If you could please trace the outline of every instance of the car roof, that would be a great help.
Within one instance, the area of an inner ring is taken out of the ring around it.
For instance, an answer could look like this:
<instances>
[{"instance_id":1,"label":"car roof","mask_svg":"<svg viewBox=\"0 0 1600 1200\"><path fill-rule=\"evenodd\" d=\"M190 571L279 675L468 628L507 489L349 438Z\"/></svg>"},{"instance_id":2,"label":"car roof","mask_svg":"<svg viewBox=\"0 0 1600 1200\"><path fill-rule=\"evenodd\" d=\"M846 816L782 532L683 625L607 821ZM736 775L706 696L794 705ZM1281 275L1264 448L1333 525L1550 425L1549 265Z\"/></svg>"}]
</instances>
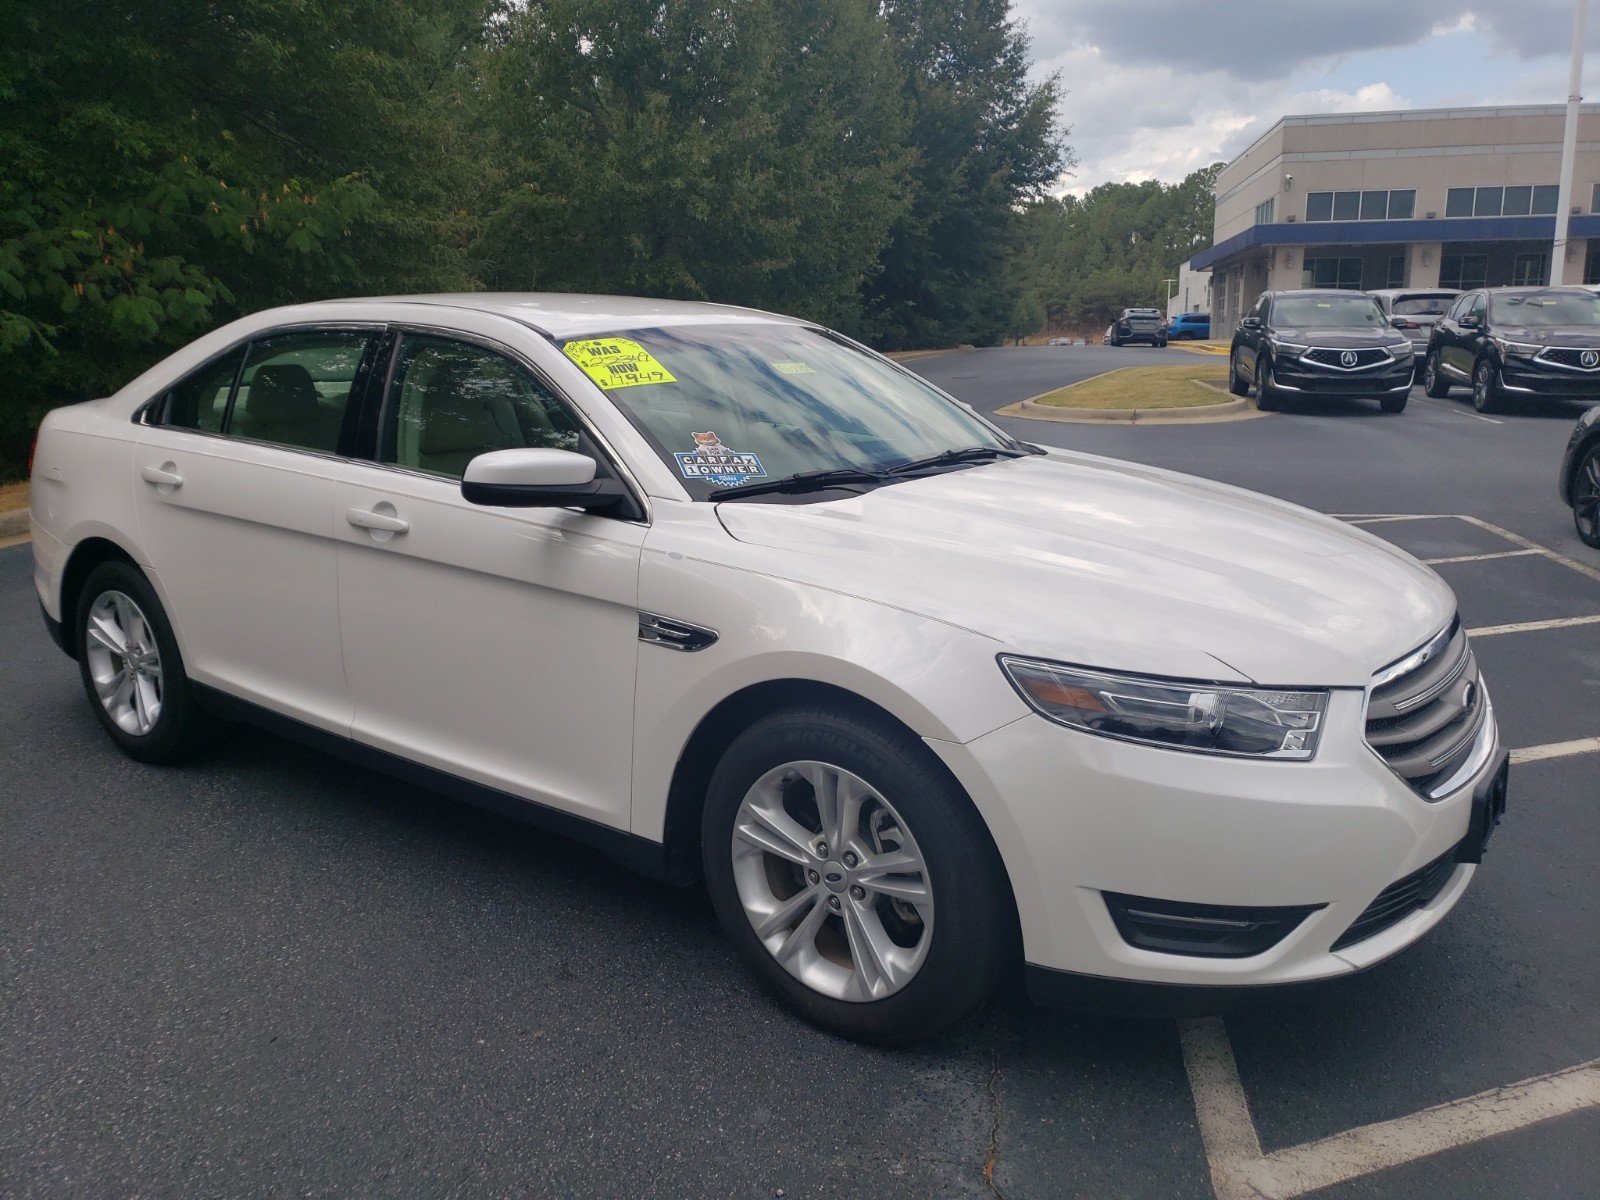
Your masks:
<instances>
[{"instance_id":1,"label":"car roof","mask_svg":"<svg viewBox=\"0 0 1600 1200\"><path fill-rule=\"evenodd\" d=\"M1270 293L1273 297L1327 297L1370 298L1369 293L1347 289L1319 288L1303 289L1278 290Z\"/></svg>"},{"instance_id":2,"label":"car roof","mask_svg":"<svg viewBox=\"0 0 1600 1200\"><path fill-rule=\"evenodd\" d=\"M1477 289L1496 296L1538 294L1554 292L1559 293L1582 293L1593 294L1591 288L1581 285L1547 285L1543 286L1516 286L1488 287Z\"/></svg>"},{"instance_id":3,"label":"car roof","mask_svg":"<svg viewBox=\"0 0 1600 1200\"><path fill-rule=\"evenodd\" d=\"M504 316L559 340L585 335L635 329L704 324L773 324L806 325L811 323L764 311L714 303L625 296L560 293L483 292L353 297L296 306L297 317L315 316L322 308L335 317L342 306L353 304L411 305L453 308Z\"/></svg>"},{"instance_id":4,"label":"car roof","mask_svg":"<svg viewBox=\"0 0 1600 1200\"><path fill-rule=\"evenodd\" d=\"M1437 297L1452 297L1460 294L1460 290L1441 287L1430 288L1424 287L1406 288L1372 289L1367 294L1374 296L1384 296L1395 298L1411 296Z\"/></svg>"}]
</instances>

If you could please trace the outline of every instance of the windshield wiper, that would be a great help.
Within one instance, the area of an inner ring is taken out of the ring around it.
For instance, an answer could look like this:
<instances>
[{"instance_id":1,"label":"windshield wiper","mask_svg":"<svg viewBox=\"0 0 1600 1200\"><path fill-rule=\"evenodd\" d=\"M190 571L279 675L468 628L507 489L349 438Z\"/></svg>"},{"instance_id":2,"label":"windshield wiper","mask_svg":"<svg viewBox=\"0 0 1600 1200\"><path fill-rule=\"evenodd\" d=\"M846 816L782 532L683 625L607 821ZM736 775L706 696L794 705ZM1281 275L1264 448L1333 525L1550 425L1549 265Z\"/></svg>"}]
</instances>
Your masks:
<instances>
[{"instance_id":1,"label":"windshield wiper","mask_svg":"<svg viewBox=\"0 0 1600 1200\"><path fill-rule=\"evenodd\" d=\"M1015 458L1026 456L1032 452L1026 450L1001 447L972 446L964 448L947 450L931 456L912 460L887 469L889 475L902 475L953 464L972 463Z\"/></svg>"},{"instance_id":2,"label":"windshield wiper","mask_svg":"<svg viewBox=\"0 0 1600 1200\"><path fill-rule=\"evenodd\" d=\"M889 481L891 477L885 473L856 468L838 468L801 472L780 478L756 480L719 489L708 498L714 501L777 493L800 493L817 491L848 484L881 484Z\"/></svg>"}]
</instances>

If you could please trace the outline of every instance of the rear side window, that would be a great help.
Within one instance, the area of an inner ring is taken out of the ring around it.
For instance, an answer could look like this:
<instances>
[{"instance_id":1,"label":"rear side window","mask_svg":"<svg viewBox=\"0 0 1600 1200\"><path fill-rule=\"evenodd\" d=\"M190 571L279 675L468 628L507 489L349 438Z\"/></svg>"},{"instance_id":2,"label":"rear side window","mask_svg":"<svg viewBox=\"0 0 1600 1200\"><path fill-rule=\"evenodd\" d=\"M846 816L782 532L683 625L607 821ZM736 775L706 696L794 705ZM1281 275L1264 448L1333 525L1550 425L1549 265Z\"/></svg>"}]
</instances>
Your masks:
<instances>
[{"instance_id":1,"label":"rear side window","mask_svg":"<svg viewBox=\"0 0 1600 1200\"><path fill-rule=\"evenodd\" d=\"M365 355L374 335L364 331L319 331L281 334L251 344L224 430L231 435L288 447L335 453Z\"/></svg>"},{"instance_id":2,"label":"rear side window","mask_svg":"<svg viewBox=\"0 0 1600 1200\"><path fill-rule=\"evenodd\" d=\"M177 384L164 395L159 411L158 424L213 433L222 433L228 403L239 368L245 358L245 349L241 347L203 367Z\"/></svg>"},{"instance_id":3,"label":"rear side window","mask_svg":"<svg viewBox=\"0 0 1600 1200\"><path fill-rule=\"evenodd\" d=\"M460 479L471 459L482 453L505 449L540 447L578 450L581 426L548 387L506 356L476 345L433 336L406 335L393 369L380 460L402 467Z\"/></svg>"}]
</instances>

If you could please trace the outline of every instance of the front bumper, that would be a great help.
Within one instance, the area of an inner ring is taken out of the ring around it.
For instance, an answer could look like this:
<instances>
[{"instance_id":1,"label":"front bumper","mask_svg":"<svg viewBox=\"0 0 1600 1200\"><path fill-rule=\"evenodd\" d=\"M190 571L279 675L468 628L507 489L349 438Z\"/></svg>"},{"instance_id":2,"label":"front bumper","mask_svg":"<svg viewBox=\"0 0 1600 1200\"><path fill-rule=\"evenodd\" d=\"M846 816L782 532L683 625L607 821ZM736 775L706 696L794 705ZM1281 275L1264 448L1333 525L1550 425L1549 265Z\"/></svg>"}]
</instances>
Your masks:
<instances>
[{"instance_id":1,"label":"front bumper","mask_svg":"<svg viewBox=\"0 0 1600 1200\"><path fill-rule=\"evenodd\" d=\"M1438 800L1423 800L1384 764L1363 739L1363 695L1358 689L1333 691L1318 757L1307 763L1231 759L1150 748L1087 735L1030 715L966 744L930 742L975 800L995 835L1016 895L1028 965L1034 968L1127 982L1209 986L1251 986L1297 983L1354 973L1404 948L1435 926L1463 894L1476 867L1456 860L1473 824L1474 797L1504 761L1492 717L1486 729L1490 752L1470 778ZM1108 907L1106 892L1212 906L1318 906L1272 947L1248 957L1207 957L1137 948L1122 937ZM1431 899L1392 925L1336 950L1332 947L1387 888L1443 856L1452 858L1448 873Z\"/></svg>"},{"instance_id":2,"label":"front bumper","mask_svg":"<svg viewBox=\"0 0 1600 1200\"><path fill-rule=\"evenodd\" d=\"M1414 380L1414 367L1410 357L1377 367L1353 371L1342 371L1310 364L1289 357L1273 361L1273 384L1280 390L1310 394L1367 397L1378 397L1409 392Z\"/></svg>"},{"instance_id":3,"label":"front bumper","mask_svg":"<svg viewBox=\"0 0 1600 1200\"><path fill-rule=\"evenodd\" d=\"M1600 372L1587 372L1564 369L1506 355L1501 362L1501 389L1514 394L1562 398L1600 399Z\"/></svg>"}]
</instances>

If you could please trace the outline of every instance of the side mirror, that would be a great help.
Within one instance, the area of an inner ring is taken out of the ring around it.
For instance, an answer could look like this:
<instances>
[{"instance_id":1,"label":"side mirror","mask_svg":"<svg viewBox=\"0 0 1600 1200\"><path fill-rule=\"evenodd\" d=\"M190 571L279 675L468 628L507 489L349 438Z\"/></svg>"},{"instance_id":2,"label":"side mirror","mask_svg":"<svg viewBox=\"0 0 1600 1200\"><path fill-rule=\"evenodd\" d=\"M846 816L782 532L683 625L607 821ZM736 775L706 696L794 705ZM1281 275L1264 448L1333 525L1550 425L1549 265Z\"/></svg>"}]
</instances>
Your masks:
<instances>
[{"instance_id":1,"label":"side mirror","mask_svg":"<svg viewBox=\"0 0 1600 1200\"><path fill-rule=\"evenodd\" d=\"M1240 327L1246 329L1257 329L1261 328L1263 323L1261 318L1253 315L1244 317L1240 322Z\"/></svg>"},{"instance_id":2,"label":"side mirror","mask_svg":"<svg viewBox=\"0 0 1600 1200\"><path fill-rule=\"evenodd\" d=\"M1414 327L1412 322L1403 316L1392 316L1389 320L1390 326L1399 329L1404 329Z\"/></svg>"},{"instance_id":3,"label":"side mirror","mask_svg":"<svg viewBox=\"0 0 1600 1200\"><path fill-rule=\"evenodd\" d=\"M1466 315L1459 318L1457 324L1464 329L1477 329L1480 325L1480 319L1474 315Z\"/></svg>"},{"instance_id":4,"label":"side mirror","mask_svg":"<svg viewBox=\"0 0 1600 1200\"><path fill-rule=\"evenodd\" d=\"M526 448L494 451L475 456L468 464L461 483L462 496L472 504L497 507L574 507L601 513L630 506L630 496L618 480L595 479L597 464L593 458L571 451L553 448Z\"/></svg>"}]
</instances>

